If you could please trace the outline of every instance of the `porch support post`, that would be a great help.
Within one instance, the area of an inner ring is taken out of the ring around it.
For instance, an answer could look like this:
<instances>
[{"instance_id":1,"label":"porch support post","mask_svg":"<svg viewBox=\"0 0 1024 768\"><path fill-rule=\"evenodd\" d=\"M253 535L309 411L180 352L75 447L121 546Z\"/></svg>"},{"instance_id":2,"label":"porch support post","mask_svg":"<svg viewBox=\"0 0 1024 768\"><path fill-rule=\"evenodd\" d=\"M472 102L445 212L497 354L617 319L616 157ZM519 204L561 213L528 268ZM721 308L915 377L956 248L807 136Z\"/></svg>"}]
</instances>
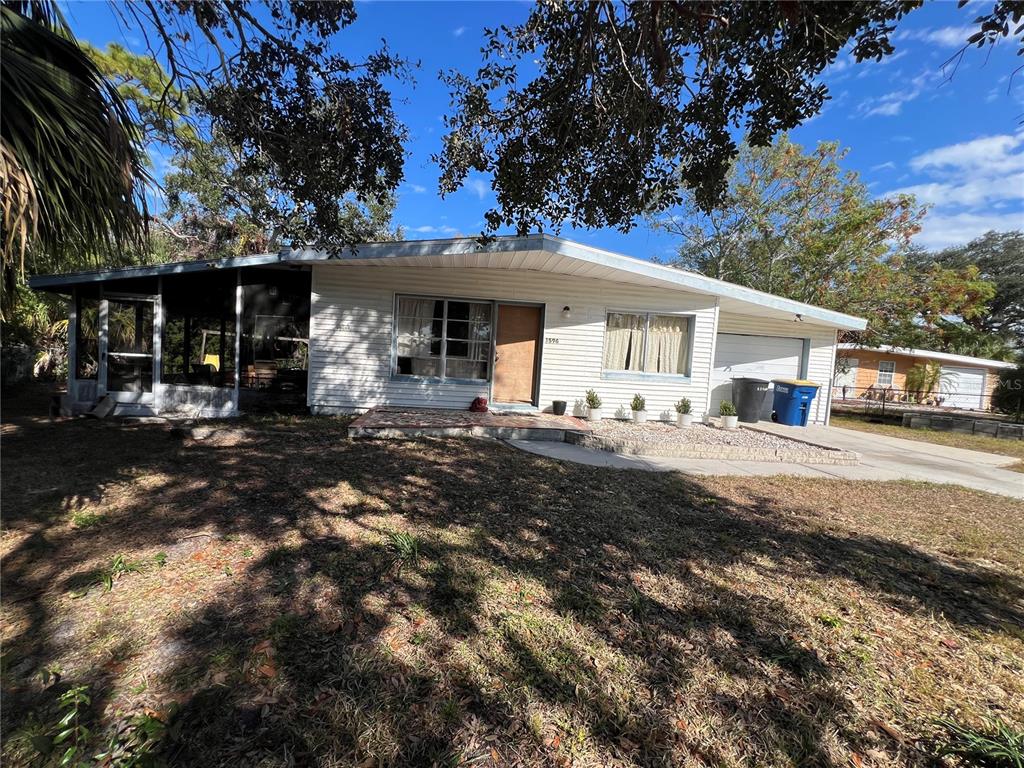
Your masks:
<instances>
[{"instance_id":1,"label":"porch support post","mask_svg":"<svg viewBox=\"0 0 1024 768\"><path fill-rule=\"evenodd\" d=\"M68 361L67 406L70 410L77 397L76 384L78 361L78 322L78 293L77 288L72 290L72 294L69 303L67 335Z\"/></svg>"},{"instance_id":2,"label":"porch support post","mask_svg":"<svg viewBox=\"0 0 1024 768\"><path fill-rule=\"evenodd\" d=\"M162 407L162 384L161 380L162 364L163 292L163 276L158 276L157 282L158 286L156 298L154 302L153 333L153 357L152 362L153 366L152 377L153 384L154 410L158 415Z\"/></svg>"},{"instance_id":3,"label":"porch support post","mask_svg":"<svg viewBox=\"0 0 1024 768\"><path fill-rule=\"evenodd\" d=\"M108 300L104 297L102 285L100 290L98 339L99 365L97 380L97 395L101 398L107 394L108 370Z\"/></svg>"},{"instance_id":4,"label":"porch support post","mask_svg":"<svg viewBox=\"0 0 1024 768\"><path fill-rule=\"evenodd\" d=\"M233 413L239 413L241 366L241 348L243 328L243 299L244 293L242 279L242 271L239 267L236 271L235 310L235 338L234 361L235 378L233 396ZM223 350L223 341L221 349Z\"/></svg>"}]
</instances>

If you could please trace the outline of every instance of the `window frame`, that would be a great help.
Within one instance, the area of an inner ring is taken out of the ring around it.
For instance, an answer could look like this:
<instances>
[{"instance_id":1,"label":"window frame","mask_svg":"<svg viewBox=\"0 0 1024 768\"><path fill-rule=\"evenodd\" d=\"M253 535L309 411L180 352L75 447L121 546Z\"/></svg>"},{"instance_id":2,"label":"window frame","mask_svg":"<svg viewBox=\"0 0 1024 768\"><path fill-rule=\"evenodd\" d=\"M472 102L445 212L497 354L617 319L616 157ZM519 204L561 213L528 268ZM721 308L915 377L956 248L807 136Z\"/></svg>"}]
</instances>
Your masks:
<instances>
[{"instance_id":1,"label":"window frame","mask_svg":"<svg viewBox=\"0 0 1024 768\"><path fill-rule=\"evenodd\" d=\"M400 381L415 381L435 383L450 383L478 386L482 384L490 385L493 378L496 312L497 301L491 299L469 298L455 296L396 293L394 297L392 319L390 379ZM440 340L441 344L441 353L437 358L440 362L440 376L434 376L400 373L398 370L399 306L401 299L428 300L444 302ZM449 377L446 373L448 335L448 306L449 302L460 302L474 304L487 304L490 308L490 331L487 343L487 377L481 378Z\"/></svg>"},{"instance_id":2,"label":"window frame","mask_svg":"<svg viewBox=\"0 0 1024 768\"><path fill-rule=\"evenodd\" d=\"M891 360L878 360L875 385L878 387L887 388L893 388L895 374L896 362ZM881 378L883 373L888 374L889 379L888 383L882 383ZM891 366L890 370L885 371L881 370L883 365Z\"/></svg>"},{"instance_id":3,"label":"window frame","mask_svg":"<svg viewBox=\"0 0 1024 768\"><path fill-rule=\"evenodd\" d=\"M606 308L602 325L601 378L626 380L639 379L668 380L676 382L689 382L692 377L694 338L696 325L696 314L692 312ZM683 373L663 373L604 368L608 341L608 319L611 314L641 315L644 319L644 334L641 355L642 366L646 367L651 317L687 318L688 322L687 357L687 371Z\"/></svg>"}]
</instances>

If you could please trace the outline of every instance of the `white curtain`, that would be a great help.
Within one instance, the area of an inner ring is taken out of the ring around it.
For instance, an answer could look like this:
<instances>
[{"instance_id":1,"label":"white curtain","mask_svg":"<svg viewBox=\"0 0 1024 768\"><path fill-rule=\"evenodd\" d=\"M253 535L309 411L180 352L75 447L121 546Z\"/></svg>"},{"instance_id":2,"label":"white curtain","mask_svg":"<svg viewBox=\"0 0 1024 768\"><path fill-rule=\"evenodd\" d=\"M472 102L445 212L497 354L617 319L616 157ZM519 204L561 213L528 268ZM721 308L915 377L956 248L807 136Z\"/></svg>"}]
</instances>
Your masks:
<instances>
[{"instance_id":1,"label":"white curtain","mask_svg":"<svg viewBox=\"0 0 1024 768\"><path fill-rule=\"evenodd\" d=\"M649 373L684 374L688 373L689 335L689 318L670 316L651 316L648 335L645 370Z\"/></svg>"},{"instance_id":2,"label":"white curtain","mask_svg":"<svg viewBox=\"0 0 1024 768\"><path fill-rule=\"evenodd\" d=\"M469 305L469 359L480 362L487 361L490 355L490 334L491 304L474 303Z\"/></svg>"},{"instance_id":3,"label":"white curtain","mask_svg":"<svg viewBox=\"0 0 1024 768\"><path fill-rule=\"evenodd\" d=\"M610 313L607 318L604 369L614 370L641 371L645 317L641 315Z\"/></svg>"},{"instance_id":4,"label":"white curtain","mask_svg":"<svg viewBox=\"0 0 1024 768\"><path fill-rule=\"evenodd\" d=\"M436 300L432 299L418 299L402 298L399 302L398 339L399 355L413 357L429 357L431 350L431 339L433 335L433 326Z\"/></svg>"}]
</instances>

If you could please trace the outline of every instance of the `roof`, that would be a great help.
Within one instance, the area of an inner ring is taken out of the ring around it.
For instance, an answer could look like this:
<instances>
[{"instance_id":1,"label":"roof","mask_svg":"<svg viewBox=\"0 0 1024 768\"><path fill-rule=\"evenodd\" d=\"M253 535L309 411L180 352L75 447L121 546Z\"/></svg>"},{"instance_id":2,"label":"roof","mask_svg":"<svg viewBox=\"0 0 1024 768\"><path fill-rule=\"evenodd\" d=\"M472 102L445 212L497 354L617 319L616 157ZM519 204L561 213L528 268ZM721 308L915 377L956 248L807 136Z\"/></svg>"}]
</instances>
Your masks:
<instances>
[{"instance_id":1,"label":"roof","mask_svg":"<svg viewBox=\"0 0 1024 768\"><path fill-rule=\"evenodd\" d=\"M882 345L875 347L866 347L854 344L844 343L838 345L839 350L854 350L863 349L916 358L923 358L972 366L1006 369L1018 367L1016 363L936 351L897 347L890 345Z\"/></svg>"},{"instance_id":2,"label":"roof","mask_svg":"<svg viewBox=\"0 0 1024 768\"><path fill-rule=\"evenodd\" d=\"M306 248L214 261L188 262L29 278L33 289L65 292L76 285L128 278L176 274L237 267L324 262L340 265L380 265L512 269L540 271L682 290L716 297L723 311L750 314L752 307L758 307L779 318L816 323L839 329L862 330L868 325L864 319L679 269L596 248L547 234L526 236L499 236L482 243L478 238L465 238L367 243L336 251Z\"/></svg>"}]
</instances>

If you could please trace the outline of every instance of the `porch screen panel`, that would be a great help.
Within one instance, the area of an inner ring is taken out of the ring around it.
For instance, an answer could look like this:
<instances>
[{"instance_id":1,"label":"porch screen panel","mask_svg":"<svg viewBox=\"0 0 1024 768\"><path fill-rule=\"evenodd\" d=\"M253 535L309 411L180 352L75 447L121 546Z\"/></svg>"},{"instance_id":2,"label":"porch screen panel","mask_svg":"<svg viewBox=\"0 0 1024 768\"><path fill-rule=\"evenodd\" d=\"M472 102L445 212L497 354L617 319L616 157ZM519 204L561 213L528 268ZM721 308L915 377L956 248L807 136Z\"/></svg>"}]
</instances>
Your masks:
<instances>
[{"instance_id":1,"label":"porch screen panel","mask_svg":"<svg viewBox=\"0 0 1024 768\"><path fill-rule=\"evenodd\" d=\"M644 370L648 373L657 373L687 375L689 371L690 329L690 318L675 316L651 315L649 323L646 356Z\"/></svg>"},{"instance_id":2,"label":"porch screen panel","mask_svg":"<svg viewBox=\"0 0 1024 768\"><path fill-rule=\"evenodd\" d=\"M77 369L74 376L79 379L97 379L99 364L99 299L79 297L77 308L77 337L76 341L77 361Z\"/></svg>"}]
</instances>

